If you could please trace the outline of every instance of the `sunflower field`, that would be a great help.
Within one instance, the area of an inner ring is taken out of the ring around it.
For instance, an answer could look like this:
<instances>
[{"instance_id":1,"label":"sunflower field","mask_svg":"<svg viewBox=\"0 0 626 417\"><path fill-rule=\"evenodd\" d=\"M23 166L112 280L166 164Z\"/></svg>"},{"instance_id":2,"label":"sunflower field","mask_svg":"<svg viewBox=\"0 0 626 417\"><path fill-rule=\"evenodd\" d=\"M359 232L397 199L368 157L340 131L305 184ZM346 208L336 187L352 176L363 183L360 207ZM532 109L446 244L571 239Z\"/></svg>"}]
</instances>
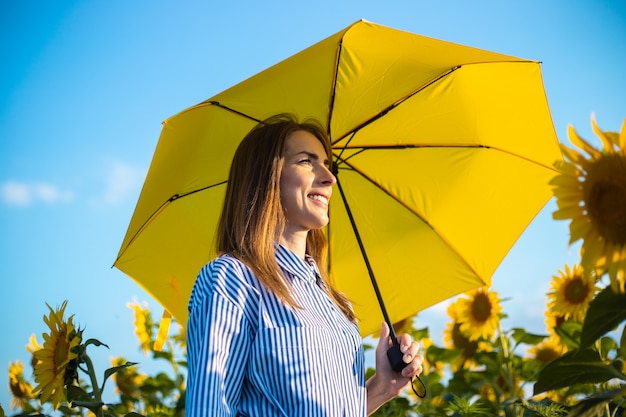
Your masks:
<instances>
[{"instance_id":1,"label":"sunflower field","mask_svg":"<svg viewBox=\"0 0 626 417\"><path fill-rule=\"evenodd\" d=\"M573 148L561 144L564 160L554 163L558 173L551 182L558 207L552 218L570 222L570 244L582 240L580 263L564 266L552 276L546 301L544 334L530 334L522 328L502 329L502 319L506 317L499 294L489 288L480 288L457 297L448 309L449 318L441 346L432 342L428 328L416 329L411 319L395 324L396 332L408 332L425 347L424 371L413 387L418 393L426 390L425 398L420 398L410 389L378 410L374 416L442 416L465 417L488 416L524 417L538 416L549 417L626 417L626 119L619 132L601 131L592 117L592 126L602 145L601 149L594 147L570 126L568 136ZM186 362L184 329L179 325L167 335L158 335L159 323L154 320L146 304L135 302L128 305L134 312L136 337L145 355L167 364L166 369L153 375L138 373L134 363L122 358L115 358L100 380L87 351L105 345L100 341L88 338L74 325L73 316L65 317L67 301L56 308L48 306L49 314L43 318L50 331L43 334L42 345L33 334L26 349L32 353L31 372L26 373L20 360L9 364L9 388L13 396L12 413L0 406L0 415L27 416L184 416ZM113 398L102 398L107 383L115 386Z\"/></svg>"}]
</instances>

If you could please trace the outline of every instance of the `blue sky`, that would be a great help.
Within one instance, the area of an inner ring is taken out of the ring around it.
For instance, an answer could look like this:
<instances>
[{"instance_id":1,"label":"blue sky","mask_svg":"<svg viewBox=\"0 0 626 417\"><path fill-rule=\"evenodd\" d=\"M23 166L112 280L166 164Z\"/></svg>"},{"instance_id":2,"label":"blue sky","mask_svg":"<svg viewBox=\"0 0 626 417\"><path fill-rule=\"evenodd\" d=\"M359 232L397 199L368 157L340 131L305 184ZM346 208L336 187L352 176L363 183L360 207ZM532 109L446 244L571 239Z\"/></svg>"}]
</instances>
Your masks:
<instances>
[{"instance_id":1,"label":"blue sky","mask_svg":"<svg viewBox=\"0 0 626 417\"><path fill-rule=\"evenodd\" d=\"M203 100L361 19L427 36L541 61L545 87L559 141L566 142L566 126L572 123L583 137L596 141L589 124L592 112L603 130L619 130L626 115L626 3L622 1L542 0L506 1L360 1L324 0L309 4L284 1L251 2L172 1L36 1L0 0L0 162L0 206L1 248L0 315L4 322L5 334L0 351L0 404L10 413L6 372L10 361L30 362L25 346L33 332L41 343L47 302L54 307L69 299L68 311L85 330L85 335L109 344L111 350L93 349L97 368L103 372L110 356L123 356L150 366L139 350L133 331L132 311L125 306L131 300L147 301L157 317L163 310L122 272L111 268L137 200L164 119ZM568 248L568 223L551 220L552 200L520 239L494 276L494 287L506 301L504 329L519 326L542 333L544 304L551 276L566 263L577 262L577 247ZM419 315L418 324L431 327L436 342L446 321L445 302Z\"/></svg>"}]
</instances>

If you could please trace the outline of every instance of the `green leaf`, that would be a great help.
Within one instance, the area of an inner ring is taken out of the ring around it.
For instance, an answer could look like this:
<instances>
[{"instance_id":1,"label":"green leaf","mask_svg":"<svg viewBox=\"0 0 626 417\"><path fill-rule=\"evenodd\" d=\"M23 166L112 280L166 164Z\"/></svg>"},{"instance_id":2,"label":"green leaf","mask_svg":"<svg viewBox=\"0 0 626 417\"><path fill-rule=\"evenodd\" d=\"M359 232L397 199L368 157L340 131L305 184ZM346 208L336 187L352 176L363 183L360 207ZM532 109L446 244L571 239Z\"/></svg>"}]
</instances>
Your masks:
<instances>
[{"instance_id":1,"label":"green leaf","mask_svg":"<svg viewBox=\"0 0 626 417\"><path fill-rule=\"evenodd\" d=\"M440 348L436 346L431 346L427 349L426 356L429 362L434 363L436 362L451 363L456 360L462 355L463 351L460 349L448 349Z\"/></svg>"},{"instance_id":2,"label":"green leaf","mask_svg":"<svg viewBox=\"0 0 626 417\"><path fill-rule=\"evenodd\" d=\"M481 351L477 352L474 358L477 364L485 366L487 371L498 374L502 366L502 365L498 357L498 353L494 352L485 352Z\"/></svg>"},{"instance_id":3,"label":"green leaf","mask_svg":"<svg viewBox=\"0 0 626 417\"><path fill-rule=\"evenodd\" d=\"M554 329L559 336L561 340L565 345L571 349L576 349L580 348L580 342L582 331L582 323L573 320L569 320Z\"/></svg>"},{"instance_id":4,"label":"green leaf","mask_svg":"<svg viewBox=\"0 0 626 417\"><path fill-rule=\"evenodd\" d=\"M106 381L110 376L114 374L120 370L128 367L137 365L139 363L133 362L131 362L127 361L127 362L123 364L118 366L112 367L106 370L104 374L103 386Z\"/></svg>"},{"instance_id":5,"label":"green leaf","mask_svg":"<svg viewBox=\"0 0 626 417\"><path fill-rule=\"evenodd\" d=\"M530 345L536 345L543 341L547 336L545 335L540 335L528 333L525 329L521 328L514 328L512 336L517 345L518 344L522 343Z\"/></svg>"},{"instance_id":6,"label":"green leaf","mask_svg":"<svg viewBox=\"0 0 626 417\"><path fill-rule=\"evenodd\" d=\"M93 345L98 346L96 347L102 346L106 347L108 350L109 346L105 344L96 339L90 338L84 344L85 347L89 345Z\"/></svg>"},{"instance_id":7,"label":"green leaf","mask_svg":"<svg viewBox=\"0 0 626 417\"><path fill-rule=\"evenodd\" d=\"M586 383L600 383L615 378L626 380L626 376L611 366L605 364L595 350L589 349L569 352L557 359L547 364L540 372L537 381L534 386L534 395L543 392Z\"/></svg>"},{"instance_id":8,"label":"green leaf","mask_svg":"<svg viewBox=\"0 0 626 417\"><path fill-rule=\"evenodd\" d=\"M412 336L414 340L420 340L422 339L429 338L429 331L428 327L425 327L425 328L413 330L411 333L411 337Z\"/></svg>"},{"instance_id":9,"label":"green leaf","mask_svg":"<svg viewBox=\"0 0 626 417\"><path fill-rule=\"evenodd\" d=\"M173 355L171 352L165 351L153 351L153 358L156 359L163 359L168 360L168 361L172 359Z\"/></svg>"},{"instance_id":10,"label":"green leaf","mask_svg":"<svg viewBox=\"0 0 626 417\"><path fill-rule=\"evenodd\" d=\"M608 332L614 330L622 322L626 320L626 294L617 294L613 292L610 285L596 295L589 305L583 326L581 341L581 348L585 348L591 346L595 341Z\"/></svg>"},{"instance_id":11,"label":"green leaf","mask_svg":"<svg viewBox=\"0 0 626 417\"><path fill-rule=\"evenodd\" d=\"M619 347L617 343L613 338L609 337L601 337L599 343L598 351L603 359L607 359L612 351L619 352Z\"/></svg>"},{"instance_id":12,"label":"green leaf","mask_svg":"<svg viewBox=\"0 0 626 417\"><path fill-rule=\"evenodd\" d=\"M104 404L105 403L93 401L81 401L77 400L72 402L73 406L77 406L86 408L93 412L94 414L99 415L99 412Z\"/></svg>"},{"instance_id":13,"label":"green leaf","mask_svg":"<svg viewBox=\"0 0 626 417\"><path fill-rule=\"evenodd\" d=\"M571 411L568 417L594 417L602 415L606 415L603 412L613 399L621 395L621 389L617 389L599 393L580 401Z\"/></svg>"},{"instance_id":14,"label":"green leaf","mask_svg":"<svg viewBox=\"0 0 626 417\"><path fill-rule=\"evenodd\" d=\"M67 402L73 403L77 401L81 401L88 402L92 401L93 399L84 389L78 386L73 385L69 385L66 392Z\"/></svg>"}]
</instances>

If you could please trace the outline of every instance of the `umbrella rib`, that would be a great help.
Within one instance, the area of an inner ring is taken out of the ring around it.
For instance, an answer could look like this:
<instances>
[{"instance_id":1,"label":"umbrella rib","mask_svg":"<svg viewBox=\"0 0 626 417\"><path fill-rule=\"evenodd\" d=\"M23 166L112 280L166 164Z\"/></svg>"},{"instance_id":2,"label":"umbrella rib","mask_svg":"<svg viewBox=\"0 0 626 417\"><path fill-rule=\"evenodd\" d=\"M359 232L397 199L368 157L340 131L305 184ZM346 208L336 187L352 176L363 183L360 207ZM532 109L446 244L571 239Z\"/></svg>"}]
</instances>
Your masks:
<instances>
[{"instance_id":1,"label":"umbrella rib","mask_svg":"<svg viewBox=\"0 0 626 417\"><path fill-rule=\"evenodd\" d=\"M385 115L418 93L465 66L469 65L492 64L498 62L510 62L508 61L486 61L484 62L470 62L462 64L449 68L406 95L383 109L379 112L355 127L349 130L341 136L332 140L332 144L337 143L351 135L351 137L348 141L348 143L352 140L357 132ZM537 61L518 61L521 63L537 63ZM333 102L334 100L334 84L333 86ZM327 130L330 132L330 122Z\"/></svg>"},{"instance_id":2,"label":"umbrella rib","mask_svg":"<svg viewBox=\"0 0 626 417\"><path fill-rule=\"evenodd\" d=\"M327 120L327 124L326 128L328 137L332 138L330 127L331 127L332 118L336 95L336 91L337 75L339 68L340 63L340 59L343 48L343 36L341 36L339 40L338 45L336 50L335 61L335 67L333 73L333 78L331 84L331 90L329 100Z\"/></svg>"},{"instance_id":3,"label":"umbrella rib","mask_svg":"<svg viewBox=\"0 0 626 417\"><path fill-rule=\"evenodd\" d=\"M211 101L207 101L207 103L214 105L223 109L231 112L246 118L256 122L260 123L263 121L256 118L239 111L224 105L217 101L213 100Z\"/></svg>"},{"instance_id":4,"label":"umbrella rib","mask_svg":"<svg viewBox=\"0 0 626 417\"><path fill-rule=\"evenodd\" d=\"M430 228L437 233L437 235L447 243L449 247L453 249L455 253L459 254L459 256L467 266L472 272L475 276L480 276L476 270L464 259L454 247L454 245L446 239L444 237L430 222L419 213L407 206L403 201L399 199L388 190L380 185L370 177L363 172L353 166L345 159L341 161L346 164L351 170L361 175L365 179L383 192L403 207L423 221ZM344 204L347 206L347 203Z\"/></svg>"},{"instance_id":5,"label":"umbrella rib","mask_svg":"<svg viewBox=\"0 0 626 417\"><path fill-rule=\"evenodd\" d=\"M368 119L367 119L332 142L333 144L338 142L350 135L352 135L348 142L352 140L357 132L385 115L418 93L461 68L461 64L448 69L406 95L393 103L392 103Z\"/></svg>"},{"instance_id":6,"label":"umbrella rib","mask_svg":"<svg viewBox=\"0 0 626 417\"><path fill-rule=\"evenodd\" d=\"M175 194L170 197L157 208L146 220L138 229L136 233L133 235L124 249L120 251L113 265L115 265L126 251L133 243L136 239L158 215L165 207L177 200L184 197L222 185L226 184L228 181L223 181L211 185L187 192Z\"/></svg>"},{"instance_id":7,"label":"umbrella rib","mask_svg":"<svg viewBox=\"0 0 626 417\"><path fill-rule=\"evenodd\" d=\"M385 321L389 328L390 334L390 338L395 347L398 343L394 328L386 307L372 267L362 240L355 220L340 182L337 178L337 185L349 219L364 261L378 302Z\"/></svg>"},{"instance_id":8,"label":"umbrella rib","mask_svg":"<svg viewBox=\"0 0 626 417\"><path fill-rule=\"evenodd\" d=\"M398 150L407 149L430 148L480 148L502 152L524 160L530 163L555 172L556 173L561 172L553 166L537 161L525 156L515 153L503 148L480 144L462 144L448 143L446 144L414 144L392 145L379 145L357 146L351 147L346 145L341 147L341 152L336 156L337 161L345 163L351 158L358 155L367 150ZM356 151L348 157L344 158L342 156L345 149L351 149ZM338 162L337 164L338 168L340 165ZM354 169L351 165L350 168Z\"/></svg>"}]
</instances>

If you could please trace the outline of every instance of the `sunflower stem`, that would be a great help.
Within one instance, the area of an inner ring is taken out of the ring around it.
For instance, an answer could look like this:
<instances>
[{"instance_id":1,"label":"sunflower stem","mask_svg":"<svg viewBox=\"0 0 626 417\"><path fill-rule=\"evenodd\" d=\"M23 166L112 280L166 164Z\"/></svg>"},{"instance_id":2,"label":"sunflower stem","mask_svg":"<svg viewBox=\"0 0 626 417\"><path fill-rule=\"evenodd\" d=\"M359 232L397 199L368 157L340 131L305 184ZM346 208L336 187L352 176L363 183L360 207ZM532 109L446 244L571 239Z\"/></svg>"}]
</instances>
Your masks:
<instances>
[{"instance_id":1,"label":"sunflower stem","mask_svg":"<svg viewBox=\"0 0 626 417\"><path fill-rule=\"evenodd\" d=\"M509 395L513 396L514 392L514 387L513 376L511 371L510 362L510 355L508 343L508 339L505 338L502 330L500 321L498 321L497 327L498 337L502 350L504 368L506 380L509 390Z\"/></svg>"},{"instance_id":2,"label":"sunflower stem","mask_svg":"<svg viewBox=\"0 0 626 417\"><path fill-rule=\"evenodd\" d=\"M90 357L84 352L82 356L82 360L87 364L88 373L92 385L94 400L99 404L96 415L99 417L103 417L102 400L102 393L100 388L98 384L93 363Z\"/></svg>"}]
</instances>

